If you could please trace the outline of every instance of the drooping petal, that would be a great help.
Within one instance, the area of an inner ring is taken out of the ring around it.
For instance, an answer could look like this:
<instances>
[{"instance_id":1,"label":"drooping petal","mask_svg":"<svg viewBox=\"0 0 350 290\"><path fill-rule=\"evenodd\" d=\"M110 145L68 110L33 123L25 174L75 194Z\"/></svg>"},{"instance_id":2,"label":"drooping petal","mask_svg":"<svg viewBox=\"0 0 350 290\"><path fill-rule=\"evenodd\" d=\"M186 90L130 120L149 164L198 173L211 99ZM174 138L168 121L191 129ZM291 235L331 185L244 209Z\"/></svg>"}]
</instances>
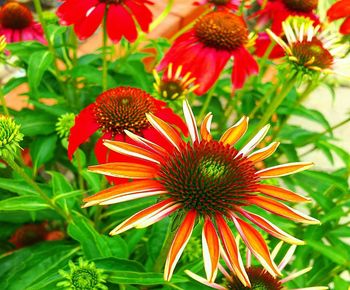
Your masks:
<instances>
[{"instance_id":1,"label":"drooping petal","mask_svg":"<svg viewBox=\"0 0 350 290\"><path fill-rule=\"evenodd\" d=\"M159 164L162 162L162 159L157 155L140 147L123 142L107 140L104 140L104 145L108 148L116 152L138 158L142 159Z\"/></svg>"},{"instance_id":2,"label":"drooping petal","mask_svg":"<svg viewBox=\"0 0 350 290\"><path fill-rule=\"evenodd\" d=\"M190 135L192 142L192 143L199 142L200 142L198 131L195 118L193 114L192 110L186 98L183 102L183 110L187 126L189 130Z\"/></svg>"},{"instance_id":3,"label":"drooping petal","mask_svg":"<svg viewBox=\"0 0 350 290\"><path fill-rule=\"evenodd\" d=\"M210 141L212 140L212 136L210 132L210 128L213 116L211 113L208 113L205 117L201 125L200 131L202 139L206 141Z\"/></svg>"},{"instance_id":4,"label":"drooping petal","mask_svg":"<svg viewBox=\"0 0 350 290\"><path fill-rule=\"evenodd\" d=\"M266 135L270 127L269 123L268 125L266 125L262 128L259 131L244 147L240 150L240 154L241 154L244 156L248 155L264 138Z\"/></svg>"},{"instance_id":5,"label":"drooping petal","mask_svg":"<svg viewBox=\"0 0 350 290\"><path fill-rule=\"evenodd\" d=\"M339 32L345 35L346 35L350 34L350 17L347 17L344 21L340 27Z\"/></svg>"},{"instance_id":6,"label":"drooping petal","mask_svg":"<svg viewBox=\"0 0 350 290\"><path fill-rule=\"evenodd\" d=\"M219 240L214 226L208 217L204 223L202 234L202 239L203 257L207 280L211 283L215 280L217 273L218 265L220 254Z\"/></svg>"},{"instance_id":7,"label":"drooping petal","mask_svg":"<svg viewBox=\"0 0 350 290\"><path fill-rule=\"evenodd\" d=\"M169 281L171 278L176 265L185 247L189 240L193 230L197 214L195 210L190 210L187 214L185 218L179 228L176 234L171 246L166 260L164 272L164 280Z\"/></svg>"},{"instance_id":8,"label":"drooping petal","mask_svg":"<svg viewBox=\"0 0 350 290\"><path fill-rule=\"evenodd\" d=\"M147 33L149 29L149 26L152 21L153 16L150 10L141 2L137 2L130 0L126 0L124 3L131 11L133 15L136 19L139 24L142 31Z\"/></svg>"},{"instance_id":9,"label":"drooping petal","mask_svg":"<svg viewBox=\"0 0 350 290\"><path fill-rule=\"evenodd\" d=\"M175 114L174 111L169 108L161 108L163 109L159 109L159 111L155 113L155 117L156 116L165 121L169 124L174 125L176 129L180 129L183 134L183 135L187 137L189 132L188 133L188 128L186 124L179 115Z\"/></svg>"},{"instance_id":10,"label":"drooping petal","mask_svg":"<svg viewBox=\"0 0 350 290\"><path fill-rule=\"evenodd\" d=\"M154 178L156 175L158 170L154 167L142 164L125 162L116 162L114 163L109 163L91 166L90 165L88 169L93 172L103 174L109 176L124 178L130 178L141 179Z\"/></svg>"},{"instance_id":11,"label":"drooping petal","mask_svg":"<svg viewBox=\"0 0 350 290\"><path fill-rule=\"evenodd\" d=\"M64 1L58 8L56 13L57 15L60 19L60 23L63 25L70 25L75 23L79 21L85 17L89 9L90 9L95 6L98 2L98 0L86 0L84 1Z\"/></svg>"},{"instance_id":12,"label":"drooping petal","mask_svg":"<svg viewBox=\"0 0 350 290\"><path fill-rule=\"evenodd\" d=\"M291 244L302 245L306 243L304 242L295 238L282 230L278 227L264 218L260 216L250 212L240 209L240 213L252 222L267 232L275 237L284 241Z\"/></svg>"},{"instance_id":13,"label":"drooping petal","mask_svg":"<svg viewBox=\"0 0 350 290\"><path fill-rule=\"evenodd\" d=\"M327 15L330 21L333 21L341 18L346 17L350 15L350 4L348 0L340 0L333 4L327 12Z\"/></svg>"},{"instance_id":14,"label":"drooping petal","mask_svg":"<svg viewBox=\"0 0 350 290\"><path fill-rule=\"evenodd\" d=\"M135 134L127 130L125 130L125 134L134 141L139 144L144 146L149 149L158 154L161 156L167 153L163 148L156 144L150 141L149 140Z\"/></svg>"},{"instance_id":15,"label":"drooping petal","mask_svg":"<svg viewBox=\"0 0 350 290\"><path fill-rule=\"evenodd\" d=\"M99 126L96 121L94 117L94 111L95 104L91 104L83 109L76 117L74 126L71 128L68 143L68 156L71 160L74 153L80 145L86 141L93 134L98 130Z\"/></svg>"},{"instance_id":16,"label":"drooping petal","mask_svg":"<svg viewBox=\"0 0 350 290\"><path fill-rule=\"evenodd\" d=\"M175 200L174 202L171 198L169 198L151 206L135 214L120 224L110 232L110 235L116 235L128 230L132 228L136 225L148 220L150 218L175 204Z\"/></svg>"},{"instance_id":17,"label":"drooping petal","mask_svg":"<svg viewBox=\"0 0 350 290\"><path fill-rule=\"evenodd\" d=\"M160 192L165 191L164 187L157 181L153 180L135 180L135 181L123 183L124 184L119 184L115 186L105 189L94 195L86 198L85 197L83 201L87 203L84 207L87 207L93 205L98 204L103 201L109 200L116 197L128 195L144 193L151 192Z\"/></svg>"},{"instance_id":18,"label":"drooping petal","mask_svg":"<svg viewBox=\"0 0 350 290\"><path fill-rule=\"evenodd\" d=\"M275 214L286 218L291 220L308 224L317 224L321 223L319 221L300 212L272 199L260 196L253 196L255 197L247 198L247 200L252 204L254 204L270 212Z\"/></svg>"},{"instance_id":19,"label":"drooping petal","mask_svg":"<svg viewBox=\"0 0 350 290\"><path fill-rule=\"evenodd\" d=\"M260 262L269 273L273 276L282 275L277 267L271 258L270 253L264 239L259 232L250 225L244 221L237 217L233 215L231 216L240 235L252 253Z\"/></svg>"},{"instance_id":20,"label":"drooping petal","mask_svg":"<svg viewBox=\"0 0 350 290\"><path fill-rule=\"evenodd\" d=\"M255 190L259 192L274 198L286 201L293 202L309 202L312 200L309 198L305 197L293 192L286 189L280 188L275 186L264 184L259 184Z\"/></svg>"},{"instance_id":21,"label":"drooping petal","mask_svg":"<svg viewBox=\"0 0 350 290\"><path fill-rule=\"evenodd\" d=\"M188 270L185 270L185 273L192 278L200 283L212 288L222 290L227 290L226 288L216 283L210 282L209 282L205 279L194 273Z\"/></svg>"},{"instance_id":22,"label":"drooping petal","mask_svg":"<svg viewBox=\"0 0 350 290\"><path fill-rule=\"evenodd\" d=\"M228 145L232 146L244 135L247 130L248 126L249 118L245 116L243 116L238 122L224 132L219 141L223 143L224 145Z\"/></svg>"},{"instance_id":23,"label":"drooping petal","mask_svg":"<svg viewBox=\"0 0 350 290\"><path fill-rule=\"evenodd\" d=\"M169 125L165 122L151 113L146 113L146 116L148 120L154 128L166 138L173 146L179 150L180 146L183 142L181 138L177 132Z\"/></svg>"},{"instance_id":24,"label":"drooping petal","mask_svg":"<svg viewBox=\"0 0 350 290\"><path fill-rule=\"evenodd\" d=\"M228 266L231 267L239 279L245 287L251 287L250 281L246 272L234 237L230 229L221 215L216 215L216 221L222 244L228 260L229 261Z\"/></svg>"},{"instance_id":25,"label":"drooping petal","mask_svg":"<svg viewBox=\"0 0 350 290\"><path fill-rule=\"evenodd\" d=\"M248 159L254 163L256 163L265 159L272 155L276 150L278 147L280 143L278 142L273 142L268 146L257 151L253 153L248 156Z\"/></svg>"},{"instance_id":26,"label":"drooping petal","mask_svg":"<svg viewBox=\"0 0 350 290\"><path fill-rule=\"evenodd\" d=\"M102 3L99 3L88 15L80 21L75 24L74 29L74 30L79 38L79 39L84 40L89 37L96 31L98 27L101 23L104 15L106 5Z\"/></svg>"},{"instance_id":27,"label":"drooping petal","mask_svg":"<svg viewBox=\"0 0 350 290\"><path fill-rule=\"evenodd\" d=\"M265 179L284 176L306 170L310 168L314 165L312 162L297 162L293 163L289 163L276 166L260 170L260 171L256 172L256 173L261 179Z\"/></svg>"}]
</instances>

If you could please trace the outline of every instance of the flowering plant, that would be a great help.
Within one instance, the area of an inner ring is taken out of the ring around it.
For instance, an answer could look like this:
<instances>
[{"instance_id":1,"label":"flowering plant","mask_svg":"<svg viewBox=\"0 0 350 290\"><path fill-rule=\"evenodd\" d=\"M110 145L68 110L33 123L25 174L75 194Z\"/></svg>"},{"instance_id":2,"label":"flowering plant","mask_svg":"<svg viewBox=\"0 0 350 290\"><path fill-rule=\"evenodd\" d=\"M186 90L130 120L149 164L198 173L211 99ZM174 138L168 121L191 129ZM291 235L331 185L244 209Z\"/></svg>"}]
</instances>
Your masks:
<instances>
[{"instance_id":1,"label":"flowering plant","mask_svg":"<svg viewBox=\"0 0 350 290\"><path fill-rule=\"evenodd\" d=\"M202 289L207 286L216 289L347 289L349 282L349 193L350 155L347 147L349 136L349 92L350 88L349 1L285 0L207 0L189 1L95 0L23 1L9 0L0 5L0 220L1 226L0 289Z\"/></svg>"}]
</instances>

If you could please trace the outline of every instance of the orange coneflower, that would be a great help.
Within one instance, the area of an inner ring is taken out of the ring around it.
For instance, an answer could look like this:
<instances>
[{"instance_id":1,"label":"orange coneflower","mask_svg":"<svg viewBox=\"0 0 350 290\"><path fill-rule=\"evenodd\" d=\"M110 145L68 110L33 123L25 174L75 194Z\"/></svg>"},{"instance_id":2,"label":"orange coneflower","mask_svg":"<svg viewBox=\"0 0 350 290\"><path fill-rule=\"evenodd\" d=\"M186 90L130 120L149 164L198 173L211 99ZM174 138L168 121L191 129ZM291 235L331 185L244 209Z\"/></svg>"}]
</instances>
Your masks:
<instances>
[{"instance_id":1,"label":"orange coneflower","mask_svg":"<svg viewBox=\"0 0 350 290\"><path fill-rule=\"evenodd\" d=\"M91 171L111 176L134 180L105 190L84 200L86 206L111 204L151 196L160 196L159 202L135 214L111 231L112 235L119 234L133 227L140 228L148 226L176 212L180 212L185 216L178 229L169 251L165 267L164 279L170 280L175 267L189 239L197 220L204 222L202 235L204 263L209 281L214 281L217 272L219 257L220 240L227 257L244 285L249 285L249 279L242 263L233 234L228 225L229 222L233 222L248 248L272 275L281 274L272 260L267 246L261 234L251 225L242 219L245 218L276 237L291 243L302 243L262 217L246 210L245 206L255 206L294 221L314 224L318 221L281 203L280 201L305 202L309 199L285 189L261 183L264 179L282 176L308 169L313 164L300 162L281 165L259 170L255 168L254 164L270 156L275 151L279 144L275 142L264 148L252 153L253 149L262 141L269 128L268 124L242 148L238 151L234 146L247 130L248 118L244 117L222 135L219 141L213 140L210 130L212 115L208 114L203 121L199 134L193 114L188 102L184 100L184 113L191 139L190 143L183 141L178 132L168 124L151 113L147 114L148 120L164 139L172 143L172 150L166 149L126 130L127 135L139 144L139 146L131 145L123 142L105 141L105 145L111 150L141 160L137 162L114 162L90 167Z\"/></svg>"}]
</instances>

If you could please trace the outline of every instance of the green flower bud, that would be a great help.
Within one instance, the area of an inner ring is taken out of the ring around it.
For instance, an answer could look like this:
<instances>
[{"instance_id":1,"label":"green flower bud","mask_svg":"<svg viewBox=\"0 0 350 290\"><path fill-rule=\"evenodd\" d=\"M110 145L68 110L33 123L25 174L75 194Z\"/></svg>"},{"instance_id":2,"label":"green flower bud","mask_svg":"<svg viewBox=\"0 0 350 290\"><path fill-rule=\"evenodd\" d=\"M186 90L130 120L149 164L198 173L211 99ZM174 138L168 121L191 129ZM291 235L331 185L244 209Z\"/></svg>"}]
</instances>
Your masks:
<instances>
[{"instance_id":1,"label":"green flower bud","mask_svg":"<svg viewBox=\"0 0 350 290\"><path fill-rule=\"evenodd\" d=\"M67 280L57 283L57 287L61 287L65 289L76 290L108 290L108 287L102 284L106 282L107 275L103 274L103 270L97 269L94 263L92 262L85 261L81 258L78 259L78 265L74 264L71 260L69 263L70 272L62 271L64 270L59 270L59 274Z\"/></svg>"},{"instance_id":2,"label":"green flower bud","mask_svg":"<svg viewBox=\"0 0 350 290\"><path fill-rule=\"evenodd\" d=\"M15 155L18 148L20 148L19 142L23 140L23 134L18 130L20 130L20 126L16 124L14 120L12 118L5 116L0 116L0 158L6 159L11 158Z\"/></svg>"},{"instance_id":3,"label":"green flower bud","mask_svg":"<svg viewBox=\"0 0 350 290\"><path fill-rule=\"evenodd\" d=\"M71 113L67 113L62 115L58 118L58 120L56 124L56 130L60 138L66 138L69 136L70 130L74 125L75 121L75 114Z\"/></svg>"}]
</instances>

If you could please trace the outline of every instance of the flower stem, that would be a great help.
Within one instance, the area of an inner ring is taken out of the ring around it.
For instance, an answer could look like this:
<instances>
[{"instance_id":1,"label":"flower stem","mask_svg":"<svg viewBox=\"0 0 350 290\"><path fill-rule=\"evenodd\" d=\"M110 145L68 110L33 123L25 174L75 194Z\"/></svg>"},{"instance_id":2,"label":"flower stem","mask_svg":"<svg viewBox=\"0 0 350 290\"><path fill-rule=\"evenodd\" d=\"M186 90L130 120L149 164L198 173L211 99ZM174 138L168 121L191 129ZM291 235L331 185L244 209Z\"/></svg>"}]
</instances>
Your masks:
<instances>
[{"instance_id":1,"label":"flower stem","mask_svg":"<svg viewBox=\"0 0 350 290\"><path fill-rule=\"evenodd\" d=\"M279 90L277 90L277 94L272 100L271 104L270 104L260 120L258 124L255 128L252 134L253 136L268 122L271 117L276 111L277 109L294 86L296 80L295 76L297 75L295 73L291 73L293 74L289 77L289 80L286 80L286 84Z\"/></svg>"},{"instance_id":2,"label":"flower stem","mask_svg":"<svg viewBox=\"0 0 350 290\"><path fill-rule=\"evenodd\" d=\"M250 114L249 117L250 119L254 118L255 115L258 111L265 103L275 91L277 86L273 85L271 87L260 101L254 108Z\"/></svg>"},{"instance_id":3,"label":"flower stem","mask_svg":"<svg viewBox=\"0 0 350 290\"><path fill-rule=\"evenodd\" d=\"M3 108L4 114L7 116L9 116L9 112L7 106L4 94L1 85L0 88L0 98L1 104Z\"/></svg>"},{"instance_id":4,"label":"flower stem","mask_svg":"<svg viewBox=\"0 0 350 290\"><path fill-rule=\"evenodd\" d=\"M170 12L174 3L174 0L168 0L167 5L161 14L151 23L150 27L150 31L154 30L168 15Z\"/></svg>"},{"instance_id":5,"label":"flower stem","mask_svg":"<svg viewBox=\"0 0 350 290\"><path fill-rule=\"evenodd\" d=\"M200 125L202 121L204 116L207 112L208 108L214 94L214 93L216 86L215 84L208 93L206 97L205 101L199 114L197 120L197 125Z\"/></svg>"},{"instance_id":6,"label":"flower stem","mask_svg":"<svg viewBox=\"0 0 350 290\"><path fill-rule=\"evenodd\" d=\"M102 67L102 90L103 92L107 90L108 84L107 78L108 76L108 69L107 50L107 28L106 24L107 16L107 9L106 11L103 20L103 30L102 49L102 62L103 60Z\"/></svg>"},{"instance_id":7,"label":"flower stem","mask_svg":"<svg viewBox=\"0 0 350 290\"><path fill-rule=\"evenodd\" d=\"M17 164L14 160L13 158L5 158L4 161L17 173L26 181L26 183L34 188L43 200L45 200L47 204L66 220L71 220L71 219L70 215L66 213L49 198L44 191L40 188L36 182L25 173L24 169Z\"/></svg>"}]
</instances>

